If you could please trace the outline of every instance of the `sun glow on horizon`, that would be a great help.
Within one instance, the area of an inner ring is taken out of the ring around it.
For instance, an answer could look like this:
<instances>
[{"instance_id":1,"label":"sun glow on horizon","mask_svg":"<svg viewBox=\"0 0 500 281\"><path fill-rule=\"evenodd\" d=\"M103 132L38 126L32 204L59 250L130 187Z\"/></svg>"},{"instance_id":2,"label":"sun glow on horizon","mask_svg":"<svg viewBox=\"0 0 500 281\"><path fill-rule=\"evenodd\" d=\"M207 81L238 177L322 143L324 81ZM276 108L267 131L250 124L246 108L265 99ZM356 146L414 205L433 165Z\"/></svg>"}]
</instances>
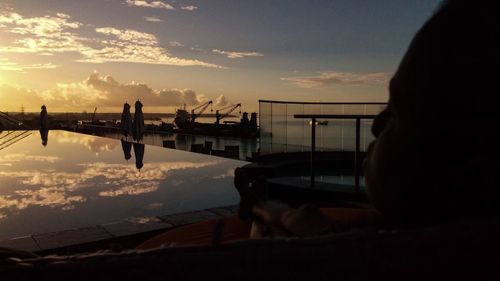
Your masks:
<instances>
[{"instance_id":1,"label":"sun glow on horizon","mask_svg":"<svg viewBox=\"0 0 500 281\"><path fill-rule=\"evenodd\" d=\"M72 0L62 1L0 0L0 111L19 111L22 104L27 112L38 112L41 104L46 104L51 112L92 112L96 106L101 111L120 112L125 101L132 103L139 98L151 112L170 112L183 105L196 106L210 100L244 105L246 111L257 111L259 99L298 101L350 102L387 101L387 80L395 70L411 37L434 10L439 0L406 1L388 0L386 5L367 2L362 9L351 1L341 1L334 5L329 0L310 1L298 0L292 5L279 1L199 1L195 4L160 1L128 1ZM385 16L388 6L400 13L397 19ZM237 13L239 17L227 17Z\"/></svg>"}]
</instances>

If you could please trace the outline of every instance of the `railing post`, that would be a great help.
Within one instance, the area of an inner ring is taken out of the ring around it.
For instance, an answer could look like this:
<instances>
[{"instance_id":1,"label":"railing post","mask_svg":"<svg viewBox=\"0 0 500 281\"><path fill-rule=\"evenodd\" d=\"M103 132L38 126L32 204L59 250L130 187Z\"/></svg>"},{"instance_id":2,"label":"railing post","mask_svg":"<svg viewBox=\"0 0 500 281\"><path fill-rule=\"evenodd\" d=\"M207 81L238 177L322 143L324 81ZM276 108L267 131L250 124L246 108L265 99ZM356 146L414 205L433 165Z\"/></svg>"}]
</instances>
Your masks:
<instances>
[{"instance_id":1,"label":"railing post","mask_svg":"<svg viewBox=\"0 0 500 281\"><path fill-rule=\"evenodd\" d=\"M360 145L360 117L356 117L356 139L355 158L355 192L359 192L360 185L359 181L360 173L359 161Z\"/></svg>"},{"instance_id":2,"label":"railing post","mask_svg":"<svg viewBox=\"0 0 500 281\"><path fill-rule=\"evenodd\" d=\"M312 118L311 131L311 153L310 158L311 156L310 162L311 160L310 167L311 178L310 181L311 187L314 187L315 183L315 178L314 167L315 157L316 129L316 118L314 117Z\"/></svg>"},{"instance_id":3,"label":"railing post","mask_svg":"<svg viewBox=\"0 0 500 281\"><path fill-rule=\"evenodd\" d=\"M360 188L361 162L360 150L361 142L361 119L371 119L375 118L375 115L342 115L328 114L324 115L312 114L295 114L293 118L304 118L311 119L311 153L310 158L311 180L311 187L313 187L315 183L315 169L314 171L315 164L316 136L316 122L317 118L326 119L354 119L356 122L356 145L354 153L354 160L355 192L359 192Z\"/></svg>"}]
</instances>

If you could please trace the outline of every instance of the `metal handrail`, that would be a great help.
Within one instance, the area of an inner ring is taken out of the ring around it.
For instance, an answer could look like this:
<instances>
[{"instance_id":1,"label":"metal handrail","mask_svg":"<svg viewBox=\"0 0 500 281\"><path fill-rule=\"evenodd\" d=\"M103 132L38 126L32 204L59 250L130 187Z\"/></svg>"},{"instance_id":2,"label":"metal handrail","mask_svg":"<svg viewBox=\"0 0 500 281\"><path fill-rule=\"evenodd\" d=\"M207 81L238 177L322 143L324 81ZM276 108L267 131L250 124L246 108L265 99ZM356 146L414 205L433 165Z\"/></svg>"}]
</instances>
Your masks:
<instances>
[{"instance_id":1,"label":"metal handrail","mask_svg":"<svg viewBox=\"0 0 500 281\"><path fill-rule=\"evenodd\" d=\"M377 115L356 115L348 114L350 115L328 114L295 114L293 118L311 119L311 156L310 161L311 177L310 179L311 187L314 187L315 181L314 167L315 157L316 128L316 119L356 119L356 138L355 161L355 191L358 192L359 190L360 162L359 154L360 150L360 124L362 119L374 119Z\"/></svg>"},{"instance_id":2,"label":"metal handrail","mask_svg":"<svg viewBox=\"0 0 500 281\"><path fill-rule=\"evenodd\" d=\"M7 113L0 111L0 119L4 120L13 124L17 126L23 127L28 129L28 127L20 120L14 117L8 115Z\"/></svg>"},{"instance_id":3,"label":"metal handrail","mask_svg":"<svg viewBox=\"0 0 500 281\"><path fill-rule=\"evenodd\" d=\"M0 144L0 150L2 150L6 148L31 135L31 132L27 130L25 131L21 131L21 133L1 143Z\"/></svg>"}]
</instances>

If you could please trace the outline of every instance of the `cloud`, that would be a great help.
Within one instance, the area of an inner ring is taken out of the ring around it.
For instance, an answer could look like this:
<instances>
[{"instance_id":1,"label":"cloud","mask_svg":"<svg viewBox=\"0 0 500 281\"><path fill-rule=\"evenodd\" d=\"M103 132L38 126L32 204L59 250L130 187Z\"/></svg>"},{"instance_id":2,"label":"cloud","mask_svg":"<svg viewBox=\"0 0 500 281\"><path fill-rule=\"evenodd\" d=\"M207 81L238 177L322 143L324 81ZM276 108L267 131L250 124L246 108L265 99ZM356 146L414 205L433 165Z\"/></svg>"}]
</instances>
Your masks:
<instances>
[{"instance_id":1,"label":"cloud","mask_svg":"<svg viewBox=\"0 0 500 281\"><path fill-rule=\"evenodd\" d=\"M139 45L152 46L158 45L157 37L152 34L127 29L123 30L110 27L103 28L96 28L95 31L102 34L109 35L116 37L120 41L106 41L111 45L119 45L125 42L131 43Z\"/></svg>"},{"instance_id":2,"label":"cloud","mask_svg":"<svg viewBox=\"0 0 500 281\"><path fill-rule=\"evenodd\" d=\"M39 96L37 92L31 89L15 86L4 84L0 84L0 92L1 108L19 108L21 100L25 106L30 107L34 107L38 110L40 107L43 103L43 99Z\"/></svg>"},{"instance_id":3,"label":"cloud","mask_svg":"<svg viewBox=\"0 0 500 281\"><path fill-rule=\"evenodd\" d=\"M156 90L144 83L132 82L125 84L120 83L110 76L102 76L94 71L86 80L74 83L65 84L61 83L49 90L42 92L42 98L51 101L63 102L70 103L74 106L80 106L100 104L102 106L109 106L114 107L122 105L124 101L132 102L138 99L142 101L145 106L151 105L160 106L178 106L183 104L190 105L196 105L203 96L198 94L194 91L189 89L162 89Z\"/></svg>"},{"instance_id":4,"label":"cloud","mask_svg":"<svg viewBox=\"0 0 500 281\"><path fill-rule=\"evenodd\" d=\"M190 5L188 6L181 6L181 9L184 10L189 11L193 11L199 9L197 8L199 7Z\"/></svg>"},{"instance_id":5,"label":"cloud","mask_svg":"<svg viewBox=\"0 0 500 281\"><path fill-rule=\"evenodd\" d=\"M99 192L99 195L103 197L113 197L125 195L137 195L154 192L159 189L159 184L155 182L152 182L148 183L136 183L135 185L129 186L125 186L118 189Z\"/></svg>"},{"instance_id":6,"label":"cloud","mask_svg":"<svg viewBox=\"0 0 500 281\"><path fill-rule=\"evenodd\" d=\"M41 104L45 104L50 108L54 109L75 110L79 111L85 108L92 108L97 105L101 107L121 107L125 101L132 103L139 98L147 108L148 106L161 107L169 107L180 106L184 104L190 106L199 104L206 101L207 97L190 89L179 89L175 88L165 89L154 89L146 84L133 81L126 83L119 82L109 75L104 75L94 72L84 80L70 83L59 83L52 88L39 92L30 89L7 85L8 84L0 84L0 100L2 100L2 106L9 108L17 108L20 106L19 102L21 99L26 107L38 109Z\"/></svg>"},{"instance_id":7,"label":"cloud","mask_svg":"<svg viewBox=\"0 0 500 281\"><path fill-rule=\"evenodd\" d=\"M0 13L0 24L4 25L3 29L11 33L19 35L21 38L14 41L14 46L0 46L0 52L30 53L77 52L87 48L81 43L82 39L72 32L81 27L82 23L74 21L70 21L69 15L59 13L54 16L50 16L26 18L19 14L12 12Z\"/></svg>"},{"instance_id":8,"label":"cloud","mask_svg":"<svg viewBox=\"0 0 500 281\"><path fill-rule=\"evenodd\" d=\"M217 49L213 49L212 52L224 55L232 59L248 57L259 57L263 56L263 54L256 52L244 52L228 51L224 51Z\"/></svg>"},{"instance_id":9,"label":"cloud","mask_svg":"<svg viewBox=\"0 0 500 281\"><path fill-rule=\"evenodd\" d=\"M282 81L290 82L298 87L307 88L323 87L331 85L353 85L357 86L362 85L379 85L386 84L390 77L390 73L376 73L358 74L346 72L330 71L324 71L315 76L289 77L281 78Z\"/></svg>"},{"instance_id":10,"label":"cloud","mask_svg":"<svg viewBox=\"0 0 500 281\"><path fill-rule=\"evenodd\" d=\"M182 47L185 46L181 43L177 41L170 41L169 44L170 46L175 47Z\"/></svg>"},{"instance_id":11,"label":"cloud","mask_svg":"<svg viewBox=\"0 0 500 281\"><path fill-rule=\"evenodd\" d=\"M184 104L189 105L197 105L200 101L204 100L204 96L200 96L196 94L193 90L186 89L182 90L180 89L172 89L168 90L164 89L156 92L156 93L166 104L173 105L180 105Z\"/></svg>"},{"instance_id":12,"label":"cloud","mask_svg":"<svg viewBox=\"0 0 500 281\"><path fill-rule=\"evenodd\" d=\"M146 21L151 22L164 22L164 20L154 17L146 17L148 16L144 17Z\"/></svg>"},{"instance_id":13,"label":"cloud","mask_svg":"<svg viewBox=\"0 0 500 281\"><path fill-rule=\"evenodd\" d=\"M70 83L59 83L54 88L41 92L40 95L45 104L49 105L54 104L63 104L68 107L77 107L99 105L106 105L111 102L111 96L109 92L103 91L95 88L89 81L90 77L85 81Z\"/></svg>"},{"instance_id":14,"label":"cloud","mask_svg":"<svg viewBox=\"0 0 500 281\"><path fill-rule=\"evenodd\" d=\"M26 70L41 69L54 69L60 67L59 65L51 64L53 63L33 64L19 64L15 62L9 61L6 59L0 59L0 70L9 71L19 72L22 73L26 73Z\"/></svg>"},{"instance_id":15,"label":"cloud","mask_svg":"<svg viewBox=\"0 0 500 281\"><path fill-rule=\"evenodd\" d=\"M184 66L199 66L219 68L224 68L217 65L204 62L197 60L179 58L170 56L167 50L159 46L157 38L152 34L131 30L123 30L109 27L105 28L97 28L96 32L117 38L115 39L103 40L104 48L100 49L92 49L81 52L87 58L77 61L86 62L98 63L109 62L128 62L167 65Z\"/></svg>"},{"instance_id":16,"label":"cloud","mask_svg":"<svg viewBox=\"0 0 500 281\"><path fill-rule=\"evenodd\" d=\"M30 161L34 161L43 162L54 163L61 160L61 158L54 156L33 155L22 153L16 153L12 154L8 154L1 156L0 157L0 163L5 162L11 162Z\"/></svg>"},{"instance_id":17,"label":"cloud","mask_svg":"<svg viewBox=\"0 0 500 281\"><path fill-rule=\"evenodd\" d=\"M68 195L64 189L65 188L49 187L45 187L35 190L28 190L16 192L16 196L0 195L0 209L14 209L21 210L31 206L49 206L53 207L60 206L63 208L71 208L74 203L87 201L81 196L76 196ZM22 198L15 198L20 197Z\"/></svg>"},{"instance_id":18,"label":"cloud","mask_svg":"<svg viewBox=\"0 0 500 281\"><path fill-rule=\"evenodd\" d=\"M226 97L223 95L221 95L216 98L215 106L220 107L222 107L228 105L229 102L228 102Z\"/></svg>"},{"instance_id":19,"label":"cloud","mask_svg":"<svg viewBox=\"0 0 500 281\"><path fill-rule=\"evenodd\" d=\"M90 151L96 154L107 151L112 151L118 144L117 142L111 139L103 138L96 138L92 136L84 135L76 135L69 132L61 131L56 139L57 143L66 144L68 143L73 144L77 144L81 145Z\"/></svg>"},{"instance_id":20,"label":"cloud","mask_svg":"<svg viewBox=\"0 0 500 281\"><path fill-rule=\"evenodd\" d=\"M100 191L98 195L104 197L114 197L127 195L131 196L154 192L159 188L161 182L173 175L180 170L201 168L219 164L217 160L194 163L190 162L173 162L149 163L150 169L137 174L134 165L101 163L81 164L82 170L75 172L56 172L52 170L40 171L0 171L0 177L7 179L13 179L27 186L27 189L16 190L11 194L0 194L0 219L6 216L1 211L10 209L21 210L31 206L41 206L60 207L64 210L72 209L75 203L83 202L93 199L94 195L89 195L85 193L77 194L76 193L89 187L95 186L96 178L100 183L104 177L106 190Z\"/></svg>"},{"instance_id":21,"label":"cloud","mask_svg":"<svg viewBox=\"0 0 500 281\"><path fill-rule=\"evenodd\" d=\"M40 37L44 37L55 38L71 34L65 30L70 29L76 29L83 25L79 22L69 22L70 16L62 13L57 13L55 17L51 16L25 18L19 14L12 12L0 14L0 24L15 26L9 30L12 33L25 35L26 34L31 34Z\"/></svg>"},{"instance_id":22,"label":"cloud","mask_svg":"<svg viewBox=\"0 0 500 281\"><path fill-rule=\"evenodd\" d=\"M161 9L170 10L175 10L175 8L171 5L167 3L165 3L161 1L153 1L135 0L125 0L129 7L130 6L142 7L149 8Z\"/></svg>"},{"instance_id":23,"label":"cloud","mask_svg":"<svg viewBox=\"0 0 500 281\"><path fill-rule=\"evenodd\" d=\"M171 56L167 49L161 47L157 37L152 34L130 29L120 29L112 27L103 27L95 28L95 38L85 37L75 34L83 24L72 20L69 15L58 13L54 16L26 18L19 14L12 12L0 13L0 20L1 28L20 37L13 41L11 45L0 46L0 53L25 53L48 54L68 52L74 52L80 54L81 58L75 60L79 62L92 63L121 62L179 66L197 66L217 68L225 67L194 59L185 59ZM52 64L41 64L34 67L41 68L49 68L56 66Z\"/></svg>"}]
</instances>

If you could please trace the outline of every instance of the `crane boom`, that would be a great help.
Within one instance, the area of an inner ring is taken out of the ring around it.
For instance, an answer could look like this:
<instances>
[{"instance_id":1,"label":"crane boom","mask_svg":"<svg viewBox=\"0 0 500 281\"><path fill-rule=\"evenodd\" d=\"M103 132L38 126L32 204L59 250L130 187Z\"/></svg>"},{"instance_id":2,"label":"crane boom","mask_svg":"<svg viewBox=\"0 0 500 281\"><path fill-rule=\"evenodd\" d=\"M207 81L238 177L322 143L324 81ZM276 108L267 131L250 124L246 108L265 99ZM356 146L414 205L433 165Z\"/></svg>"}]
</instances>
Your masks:
<instances>
[{"instance_id":1,"label":"crane boom","mask_svg":"<svg viewBox=\"0 0 500 281\"><path fill-rule=\"evenodd\" d=\"M97 109L97 107L95 107L92 117L92 120L90 121L94 122Z\"/></svg>"},{"instance_id":2,"label":"crane boom","mask_svg":"<svg viewBox=\"0 0 500 281\"><path fill-rule=\"evenodd\" d=\"M210 104L211 106L213 102L211 101L209 101L196 107L191 110L192 114L194 114L196 110L200 109L201 107L201 110L197 113L195 114L201 114L207 109Z\"/></svg>"},{"instance_id":3,"label":"crane boom","mask_svg":"<svg viewBox=\"0 0 500 281\"><path fill-rule=\"evenodd\" d=\"M191 122L193 122L194 123L197 116L202 114L208 107L210 104L211 106L213 102L211 100L207 102L196 107L191 110ZM199 109L201 108L201 110L197 113L194 111ZM212 111L213 111L212 107L211 110Z\"/></svg>"},{"instance_id":4,"label":"crane boom","mask_svg":"<svg viewBox=\"0 0 500 281\"><path fill-rule=\"evenodd\" d=\"M240 107L240 115L241 113L241 104L235 104L237 105L232 105L221 108L217 110L216 111L216 124L219 124L220 120L228 116L235 110L239 107ZM227 112L220 114L221 113L219 112L223 110L228 110Z\"/></svg>"}]
</instances>

